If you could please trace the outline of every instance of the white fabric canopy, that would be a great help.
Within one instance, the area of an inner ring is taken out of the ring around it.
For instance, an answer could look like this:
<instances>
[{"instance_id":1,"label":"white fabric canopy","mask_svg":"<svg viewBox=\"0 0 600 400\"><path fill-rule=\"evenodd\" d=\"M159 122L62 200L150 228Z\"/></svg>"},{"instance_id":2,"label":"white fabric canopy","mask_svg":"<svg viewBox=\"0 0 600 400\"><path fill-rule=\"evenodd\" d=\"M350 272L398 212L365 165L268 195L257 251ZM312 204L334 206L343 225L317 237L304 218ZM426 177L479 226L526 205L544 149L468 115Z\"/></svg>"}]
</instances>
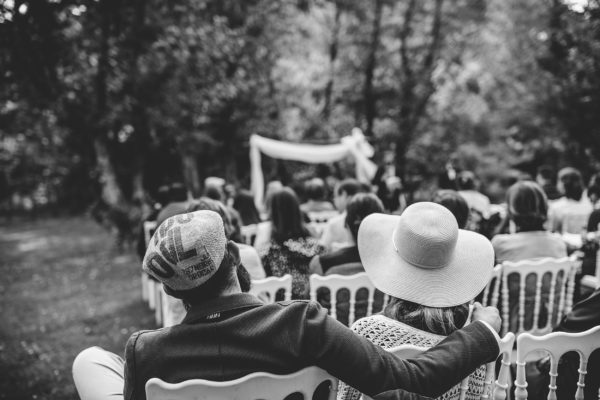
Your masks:
<instances>
[{"instance_id":1,"label":"white fabric canopy","mask_svg":"<svg viewBox=\"0 0 600 400\"><path fill-rule=\"evenodd\" d=\"M375 153L372 147L367 141L359 128L354 128L351 135L342 138L340 144L326 145L319 145L284 142L263 137L253 134L250 139L251 181L251 187L257 207L262 207L264 192L264 178L261 165L261 152L271 157L281 159L299 161L307 163L326 163L338 161L349 156L355 158L356 168L356 178L369 183L378 168L369 158Z\"/></svg>"}]
</instances>

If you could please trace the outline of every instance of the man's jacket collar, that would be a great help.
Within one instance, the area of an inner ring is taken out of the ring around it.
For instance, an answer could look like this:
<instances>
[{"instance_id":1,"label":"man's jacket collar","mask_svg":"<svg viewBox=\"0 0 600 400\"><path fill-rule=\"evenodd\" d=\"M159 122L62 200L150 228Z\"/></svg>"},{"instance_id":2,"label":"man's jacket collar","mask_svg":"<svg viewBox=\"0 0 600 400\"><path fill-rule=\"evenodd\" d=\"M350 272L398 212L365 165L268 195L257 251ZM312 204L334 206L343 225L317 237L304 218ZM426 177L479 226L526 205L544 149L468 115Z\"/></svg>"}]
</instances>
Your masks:
<instances>
[{"instance_id":1,"label":"man's jacket collar","mask_svg":"<svg viewBox=\"0 0 600 400\"><path fill-rule=\"evenodd\" d=\"M189 324L218 318L223 312L228 314L233 311L257 307L265 304L253 295L246 293L239 293L231 295L216 298L205 301L200 304L194 304L188 311L181 324Z\"/></svg>"}]
</instances>

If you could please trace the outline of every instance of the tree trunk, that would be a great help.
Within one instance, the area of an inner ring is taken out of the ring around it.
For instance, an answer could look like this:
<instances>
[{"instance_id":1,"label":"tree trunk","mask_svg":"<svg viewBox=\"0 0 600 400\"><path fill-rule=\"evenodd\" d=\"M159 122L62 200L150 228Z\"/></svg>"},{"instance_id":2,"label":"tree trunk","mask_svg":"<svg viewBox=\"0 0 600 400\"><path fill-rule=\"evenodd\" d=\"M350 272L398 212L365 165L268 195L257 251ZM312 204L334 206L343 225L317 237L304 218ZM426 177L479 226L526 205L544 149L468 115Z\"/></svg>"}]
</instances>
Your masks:
<instances>
[{"instance_id":1,"label":"tree trunk","mask_svg":"<svg viewBox=\"0 0 600 400\"><path fill-rule=\"evenodd\" d=\"M195 199L201 195L200 179L197 162L195 154L193 154L186 152L181 152L183 173L184 177L184 181L188 190L192 195Z\"/></svg>"},{"instance_id":2,"label":"tree trunk","mask_svg":"<svg viewBox=\"0 0 600 400\"><path fill-rule=\"evenodd\" d=\"M322 114L326 121L329 117L331 112L334 82L335 72L335 64L338 53L339 31L340 27L341 9L337 1L334 1L334 22L332 30L332 36L329 48L329 57L330 55L329 64L330 64L329 79L326 85L324 93L324 104Z\"/></svg>"},{"instance_id":3,"label":"tree trunk","mask_svg":"<svg viewBox=\"0 0 600 400\"><path fill-rule=\"evenodd\" d=\"M382 10L382 0L375 0L375 4L373 24L370 43L365 72L365 80L363 92L364 94L366 127L365 136L373 136L373 126L376 113L376 99L373 92L373 83L374 73L376 66L376 55L380 37Z\"/></svg>"},{"instance_id":4,"label":"tree trunk","mask_svg":"<svg viewBox=\"0 0 600 400\"><path fill-rule=\"evenodd\" d=\"M103 1L100 8L101 12L101 31L98 69L95 82L96 94L96 125L94 131L94 145L97 166L100 172L99 181L101 188L101 195L103 200L111 206L118 208L123 207L125 203L123 194L118 182L114 167L113 167L106 141L106 130L104 121L107 111L107 80L109 68L109 51L110 17L108 7Z\"/></svg>"},{"instance_id":5,"label":"tree trunk","mask_svg":"<svg viewBox=\"0 0 600 400\"><path fill-rule=\"evenodd\" d=\"M124 197L117 180L116 174L109 156L106 144L98 135L94 140L94 149L95 147L97 165L100 172L99 181L102 188L102 198L105 202L114 207L120 207L124 205Z\"/></svg>"}]
</instances>

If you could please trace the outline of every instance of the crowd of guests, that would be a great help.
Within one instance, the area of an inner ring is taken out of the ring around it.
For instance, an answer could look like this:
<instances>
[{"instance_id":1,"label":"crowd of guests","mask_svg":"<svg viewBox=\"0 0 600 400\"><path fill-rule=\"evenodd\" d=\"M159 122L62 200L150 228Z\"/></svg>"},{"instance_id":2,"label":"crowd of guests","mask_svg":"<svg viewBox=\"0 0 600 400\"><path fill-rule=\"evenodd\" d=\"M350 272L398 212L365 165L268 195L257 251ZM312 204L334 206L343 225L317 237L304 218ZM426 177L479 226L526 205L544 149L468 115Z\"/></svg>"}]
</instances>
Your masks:
<instances>
[{"instance_id":1,"label":"crowd of guests","mask_svg":"<svg viewBox=\"0 0 600 400\"><path fill-rule=\"evenodd\" d=\"M295 191L275 181L268 184L265 204L257 208L251 193L243 190L235 191L219 178L208 178L202 198L190 200L179 185L170 187L170 200L156 208L153 216L159 226L148 248L140 247L144 270L162 283L169 294L183 300L188 313L182 324L165 330L137 334L129 340L124 361L96 347L78 356L74 368L75 381L82 400L99 387L89 383L91 376L100 373L89 365L107 365L120 374L126 399L144 399L144 382L154 375L175 382L198 377L216 380L234 379L254 371L289 373L308 365L320 365L343 381L337 398L356 399L363 393L374 395L392 391L401 398L411 392L454 399L458 394L458 382L470 373L468 398L480 396L485 374L483 364L497 357L497 310L469 305L486 286L495 263L543 257L563 257L575 250L566 235L580 235L584 231L595 232L600 221L600 210L593 210L600 197L600 176L594 176L586 190L581 174L571 167L560 170L556 186L548 169L541 168L536 180L517 181L508 189L505 204L494 206L478 188L475 175L467 170L456 174L453 178L454 189L437 190L430 199L407 206L404 198L394 201L377 195L382 189L350 179L339 181L333 188L330 203L326 183L316 177L305 182L301 199ZM309 299L309 275L353 274L366 272L376 288L390 297L381 313L358 320L348 331L330 321L323 310L308 302L264 306L246 293L253 279L291 274L293 299ZM383 349L406 343L432 347L431 356L411 364L391 358ZM585 323L570 313L561 324L566 326L600 324L600 316L588 311L600 309L600 296L595 292L577 312L586 315ZM596 252L589 249L583 272L589 274L596 261L589 260ZM251 238L242 236L242 227L255 226ZM517 290L515 282L509 281L510 290ZM533 293L526 293L526 301L532 301ZM464 351L472 345L480 350Z\"/></svg>"}]
</instances>

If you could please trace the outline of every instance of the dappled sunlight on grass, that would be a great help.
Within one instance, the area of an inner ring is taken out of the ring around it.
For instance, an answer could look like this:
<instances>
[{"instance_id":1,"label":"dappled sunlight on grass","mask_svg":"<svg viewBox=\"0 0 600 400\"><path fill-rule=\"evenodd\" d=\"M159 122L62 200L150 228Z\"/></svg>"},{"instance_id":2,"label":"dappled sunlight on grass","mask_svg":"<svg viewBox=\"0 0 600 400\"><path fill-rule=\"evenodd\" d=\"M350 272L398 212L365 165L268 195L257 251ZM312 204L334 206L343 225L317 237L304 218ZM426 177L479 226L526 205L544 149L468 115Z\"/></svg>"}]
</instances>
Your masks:
<instances>
[{"instance_id":1,"label":"dappled sunlight on grass","mask_svg":"<svg viewBox=\"0 0 600 400\"><path fill-rule=\"evenodd\" d=\"M0 237L0 248L3 258L0 268L3 277L0 281L0 314L3 320L0 333L0 399L77 399L71 376L72 361L78 352L95 344L122 355L126 340L135 330L155 328L153 315L141 299L139 260L132 250L120 253L116 251L113 237L92 221L81 217L69 219L56 219L18 224L3 228Z\"/></svg>"}]
</instances>

